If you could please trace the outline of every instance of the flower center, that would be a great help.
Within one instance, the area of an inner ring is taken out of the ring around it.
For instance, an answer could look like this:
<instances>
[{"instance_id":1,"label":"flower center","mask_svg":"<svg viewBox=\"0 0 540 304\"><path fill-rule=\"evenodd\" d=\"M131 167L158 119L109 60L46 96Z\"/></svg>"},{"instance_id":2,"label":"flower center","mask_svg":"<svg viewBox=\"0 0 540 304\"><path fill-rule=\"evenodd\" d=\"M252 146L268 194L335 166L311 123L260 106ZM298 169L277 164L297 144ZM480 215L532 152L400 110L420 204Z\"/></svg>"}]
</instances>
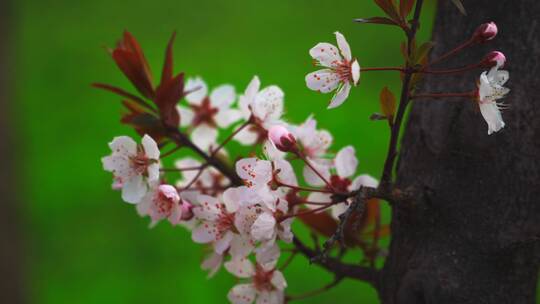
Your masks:
<instances>
[{"instance_id":1,"label":"flower center","mask_svg":"<svg viewBox=\"0 0 540 304\"><path fill-rule=\"evenodd\" d=\"M339 77L341 82L352 82L352 78L351 63L346 60L342 60L344 61L339 62L335 68L335 71L338 76Z\"/></svg>"},{"instance_id":2,"label":"flower center","mask_svg":"<svg viewBox=\"0 0 540 304\"><path fill-rule=\"evenodd\" d=\"M330 179L330 182L333 187L338 191L345 193L349 192L348 191L348 187L353 183L347 178L342 178L337 175L332 175Z\"/></svg>"},{"instance_id":3,"label":"flower center","mask_svg":"<svg viewBox=\"0 0 540 304\"><path fill-rule=\"evenodd\" d=\"M168 216L171 213L174 206L174 201L161 192L159 190L154 200L154 204L156 212L160 215L164 216Z\"/></svg>"},{"instance_id":4,"label":"flower center","mask_svg":"<svg viewBox=\"0 0 540 304\"><path fill-rule=\"evenodd\" d=\"M235 218L234 214L233 214L226 212L224 205L220 205L221 213L217 220L216 227L218 231L218 238L220 238L226 232L230 230L230 231L237 232L234 223Z\"/></svg>"},{"instance_id":5,"label":"flower center","mask_svg":"<svg viewBox=\"0 0 540 304\"><path fill-rule=\"evenodd\" d=\"M150 158L149 159L140 145L137 149L137 154L133 156L130 157L130 163L131 167L136 173L141 175L145 174L148 167L152 162Z\"/></svg>"},{"instance_id":6,"label":"flower center","mask_svg":"<svg viewBox=\"0 0 540 304\"><path fill-rule=\"evenodd\" d=\"M257 265L255 274L253 278L253 283L256 289L261 292L264 291L271 291L275 289L276 288L272 285L271 280L273 276L274 270L266 271L265 271L263 267L259 265Z\"/></svg>"},{"instance_id":7,"label":"flower center","mask_svg":"<svg viewBox=\"0 0 540 304\"><path fill-rule=\"evenodd\" d=\"M209 97L205 97L200 105L190 105L195 115L193 122L193 126L197 126L203 123L205 123L213 127L216 127L216 123L213 117L220 111L216 108L212 107Z\"/></svg>"}]
</instances>

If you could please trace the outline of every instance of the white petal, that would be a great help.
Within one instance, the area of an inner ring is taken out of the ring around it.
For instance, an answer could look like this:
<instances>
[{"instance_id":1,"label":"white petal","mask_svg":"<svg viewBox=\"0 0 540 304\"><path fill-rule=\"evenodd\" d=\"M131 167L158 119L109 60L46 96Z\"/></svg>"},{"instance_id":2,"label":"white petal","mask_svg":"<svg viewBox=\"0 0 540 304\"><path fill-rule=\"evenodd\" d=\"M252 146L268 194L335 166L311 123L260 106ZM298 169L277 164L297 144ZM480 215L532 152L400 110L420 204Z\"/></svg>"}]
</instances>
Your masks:
<instances>
[{"instance_id":1,"label":"white petal","mask_svg":"<svg viewBox=\"0 0 540 304\"><path fill-rule=\"evenodd\" d=\"M205 258L200 267L204 270L208 270L209 272L207 277L210 278L214 276L215 274L219 269L221 265L223 260L223 256L214 252Z\"/></svg>"},{"instance_id":2,"label":"white petal","mask_svg":"<svg viewBox=\"0 0 540 304\"><path fill-rule=\"evenodd\" d=\"M306 84L309 89L323 93L327 93L333 91L339 86L340 80L338 74L333 71L329 69L323 69L307 74L305 78Z\"/></svg>"},{"instance_id":3,"label":"white petal","mask_svg":"<svg viewBox=\"0 0 540 304\"><path fill-rule=\"evenodd\" d=\"M238 209L240 205L242 192L243 191L238 188L231 188L233 187L229 188L223 192L222 199L225 205L227 212L232 213L236 212Z\"/></svg>"},{"instance_id":4,"label":"white petal","mask_svg":"<svg viewBox=\"0 0 540 304\"><path fill-rule=\"evenodd\" d=\"M286 153L279 150L275 147L275 145L268 140L265 140L263 147L264 154L271 160L276 160L283 159L286 155Z\"/></svg>"},{"instance_id":5,"label":"white petal","mask_svg":"<svg viewBox=\"0 0 540 304\"><path fill-rule=\"evenodd\" d=\"M215 120L217 124L220 128L226 128L228 127L242 118L242 112L236 109L226 109L224 110L220 110L214 117Z\"/></svg>"},{"instance_id":6,"label":"white petal","mask_svg":"<svg viewBox=\"0 0 540 304\"><path fill-rule=\"evenodd\" d=\"M278 229L278 238L286 243L291 243L293 239L294 236L291 230L291 225L294 219L295 218L289 218L285 220L283 220L280 224L280 229Z\"/></svg>"},{"instance_id":7,"label":"white petal","mask_svg":"<svg viewBox=\"0 0 540 304\"><path fill-rule=\"evenodd\" d=\"M258 138L258 134L250 129L251 128L247 127L240 131L234 138L235 140L241 144L246 146L255 144L256 143Z\"/></svg>"},{"instance_id":8,"label":"white petal","mask_svg":"<svg viewBox=\"0 0 540 304\"><path fill-rule=\"evenodd\" d=\"M308 202L319 203L328 203L332 201L331 198L331 194L318 192L313 192L308 195L307 201L308 199ZM305 204L306 207L310 209L315 209L321 207L321 205L307 204ZM321 210L322 213L325 210Z\"/></svg>"},{"instance_id":9,"label":"white petal","mask_svg":"<svg viewBox=\"0 0 540 304\"><path fill-rule=\"evenodd\" d=\"M179 105L178 107L177 105L177 110L180 116L180 125L181 127L185 127L191 125L193 121L194 116L194 112L190 109Z\"/></svg>"},{"instance_id":10,"label":"white petal","mask_svg":"<svg viewBox=\"0 0 540 304\"><path fill-rule=\"evenodd\" d=\"M500 86L502 86L508 81L509 77L509 72L505 70L499 70L494 76L494 80L493 78L494 83Z\"/></svg>"},{"instance_id":11,"label":"white petal","mask_svg":"<svg viewBox=\"0 0 540 304\"><path fill-rule=\"evenodd\" d=\"M275 288L279 290L284 290L287 286L286 280L281 272L282 271L277 270L275 272L274 270L273 276L271 280L272 286L273 284Z\"/></svg>"},{"instance_id":12,"label":"white petal","mask_svg":"<svg viewBox=\"0 0 540 304\"><path fill-rule=\"evenodd\" d=\"M252 241L246 236L235 234L230 244L230 250L229 252L233 259L238 258L242 258L247 256L253 251L254 247L253 241Z\"/></svg>"},{"instance_id":13,"label":"white petal","mask_svg":"<svg viewBox=\"0 0 540 304\"><path fill-rule=\"evenodd\" d=\"M211 196L205 195L199 195L197 198L199 205L194 208L193 209L194 214L197 219L209 221L216 221L221 213L221 211L219 208L219 201L215 198Z\"/></svg>"},{"instance_id":14,"label":"white petal","mask_svg":"<svg viewBox=\"0 0 540 304\"><path fill-rule=\"evenodd\" d=\"M227 297L230 302L234 304L251 304L255 300L256 292L255 287L251 284L238 284L231 289L228 294Z\"/></svg>"},{"instance_id":15,"label":"white petal","mask_svg":"<svg viewBox=\"0 0 540 304\"><path fill-rule=\"evenodd\" d=\"M229 248L231 241L232 240L234 236L233 232L229 231L227 231L221 238L217 238L215 243L214 244L214 248L215 252L219 254L223 254L225 250Z\"/></svg>"},{"instance_id":16,"label":"white petal","mask_svg":"<svg viewBox=\"0 0 540 304\"><path fill-rule=\"evenodd\" d=\"M339 106L346 100L349 95L351 87L350 83L346 82L343 85L337 92L333 97L330 103L327 108L331 109L335 108Z\"/></svg>"},{"instance_id":17,"label":"white petal","mask_svg":"<svg viewBox=\"0 0 540 304\"><path fill-rule=\"evenodd\" d=\"M195 105L199 105L208 94L208 89L206 83L199 77L194 77L196 78L191 78L187 80L184 90L187 92L195 90L184 97L188 103Z\"/></svg>"},{"instance_id":18,"label":"white petal","mask_svg":"<svg viewBox=\"0 0 540 304\"><path fill-rule=\"evenodd\" d=\"M276 85L267 87L261 91L257 94L254 101L252 105L252 110L254 115L263 121L271 121L280 119L283 112L283 103L284 93L279 87L275 86Z\"/></svg>"},{"instance_id":19,"label":"white petal","mask_svg":"<svg viewBox=\"0 0 540 304\"><path fill-rule=\"evenodd\" d=\"M205 243L209 243L215 240L216 238L216 234L217 230L216 226L213 222L205 221L195 228L192 232L192 239L194 242L203 244Z\"/></svg>"},{"instance_id":20,"label":"white petal","mask_svg":"<svg viewBox=\"0 0 540 304\"><path fill-rule=\"evenodd\" d=\"M494 132L497 132L502 129L505 125L504 121L503 121L501 113L496 103L494 102L480 102L479 104L481 113L485 120L488 125L488 135L490 135Z\"/></svg>"},{"instance_id":21,"label":"white petal","mask_svg":"<svg viewBox=\"0 0 540 304\"><path fill-rule=\"evenodd\" d=\"M337 43L342 55L347 61L351 61L352 57L350 47L344 36L340 33L339 32L335 32L336 38Z\"/></svg>"},{"instance_id":22,"label":"white petal","mask_svg":"<svg viewBox=\"0 0 540 304\"><path fill-rule=\"evenodd\" d=\"M226 84L217 87L211 92L210 99L211 105L219 109L225 109L229 107L234 101L236 97L235 88L231 85Z\"/></svg>"},{"instance_id":23,"label":"white petal","mask_svg":"<svg viewBox=\"0 0 540 304\"><path fill-rule=\"evenodd\" d=\"M141 175L137 175L127 180L123 183L122 194L122 199L126 202L134 204L138 203L143 198L147 191L147 185L144 181L143 177Z\"/></svg>"},{"instance_id":24,"label":"white petal","mask_svg":"<svg viewBox=\"0 0 540 304\"><path fill-rule=\"evenodd\" d=\"M152 163L154 164L150 164L147 169L148 177L148 182L151 183L155 183L159 181L160 170L159 172L160 167L159 163Z\"/></svg>"},{"instance_id":25,"label":"white petal","mask_svg":"<svg viewBox=\"0 0 540 304\"><path fill-rule=\"evenodd\" d=\"M362 186L366 187L377 188L379 183L378 184L378 180L371 176L367 174L363 174L355 178L349 187L349 190L352 191L357 190Z\"/></svg>"},{"instance_id":26,"label":"white petal","mask_svg":"<svg viewBox=\"0 0 540 304\"><path fill-rule=\"evenodd\" d=\"M137 145L135 141L131 138L127 136L118 136L120 137L115 137L112 142L109 143L109 147L113 152L113 154L115 154L127 157L128 156L135 155L137 151Z\"/></svg>"},{"instance_id":27,"label":"white petal","mask_svg":"<svg viewBox=\"0 0 540 304\"><path fill-rule=\"evenodd\" d=\"M275 243L274 242L271 246L267 246L267 247L262 246L256 249L256 260L258 264L263 265L270 268L273 268L276 264L279 258L280 254L280 250L279 246Z\"/></svg>"},{"instance_id":28,"label":"white petal","mask_svg":"<svg viewBox=\"0 0 540 304\"><path fill-rule=\"evenodd\" d=\"M289 185L297 186L298 184L297 178L291 164L286 160L282 159L279 159L274 161L274 165L276 170L279 170L279 173L277 174L277 178L282 182Z\"/></svg>"},{"instance_id":29,"label":"white petal","mask_svg":"<svg viewBox=\"0 0 540 304\"><path fill-rule=\"evenodd\" d=\"M240 178L245 179L247 188L259 189L267 185L271 181L272 177L272 165L270 161L262 160L255 158L245 158L237 161L236 166L236 171Z\"/></svg>"},{"instance_id":30,"label":"white petal","mask_svg":"<svg viewBox=\"0 0 540 304\"><path fill-rule=\"evenodd\" d=\"M256 240L268 240L274 237L274 231L276 223L276 220L273 215L267 212L264 212L257 218L252 227L251 236Z\"/></svg>"},{"instance_id":31,"label":"white petal","mask_svg":"<svg viewBox=\"0 0 540 304\"><path fill-rule=\"evenodd\" d=\"M329 43L319 43L310 49L309 54L323 66L328 67L335 67L342 61L342 57L339 54L339 50L333 45Z\"/></svg>"},{"instance_id":32,"label":"white petal","mask_svg":"<svg viewBox=\"0 0 540 304\"><path fill-rule=\"evenodd\" d=\"M142 145L144 149L145 153L146 156L151 159L158 160L159 160L160 152L156 142L149 136L145 134L142 139Z\"/></svg>"},{"instance_id":33,"label":"white petal","mask_svg":"<svg viewBox=\"0 0 540 304\"><path fill-rule=\"evenodd\" d=\"M259 76L254 76L246 88L245 92L244 93L245 99L246 97L249 102L253 101L256 95L259 91L260 87L260 81L258 77Z\"/></svg>"},{"instance_id":34,"label":"white petal","mask_svg":"<svg viewBox=\"0 0 540 304\"><path fill-rule=\"evenodd\" d=\"M259 293L257 297L256 304L283 304L284 302L284 297L283 292L278 290L273 290L275 291L263 291Z\"/></svg>"},{"instance_id":35,"label":"white petal","mask_svg":"<svg viewBox=\"0 0 540 304\"><path fill-rule=\"evenodd\" d=\"M232 259L224 264L225 267L229 272L237 277L242 278L247 278L252 276L255 272L255 268L253 264L246 258L238 258L236 259Z\"/></svg>"},{"instance_id":36,"label":"white petal","mask_svg":"<svg viewBox=\"0 0 540 304\"><path fill-rule=\"evenodd\" d=\"M341 149L337 154L335 160L335 165L338 176L345 178L352 176L356 171L358 163L354 147L348 146Z\"/></svg>"},{"instance_id":37,"label":"white petal","mask_svg":"<svg viewBox=\"0 0 540 304\"><path fill-rule=\"evenodd\" d=\"M339 216L345 212L348 208L348 205L344 203L338 203L340 204L333 205L331 208L331 212L332 216L336 219L339 219Z\"/></svg>"},{"instance_id":38,"label":"white petal","mask_svg":"<svg viewBox=\"0 0 540 304\"><path fill-rule=\"evenodd\" d=\"M191 137L193 141L200 149L204 151L208 151L209 147L216 144L218 133L216 129L211 127L206 124L201 124L192 131Z\"/></svg>"},{"instance_id":39,"label":"white petal","mask_svg":"<svg viewBox=\"0 0 540 304\"><path fill-rule=\"evenodd\" d=\"M323 180L310 168L306 165L303 170L303 175L305 180L309 185L314 186L324 186L325 184L324 180ZM327 180L330 178L330 172L328 167L324 165L320 165L314 162L311 162L314 168Z\"/></svg>"},{"instance_id":40,"label":"white petal","mask_svg":"<svg viewBox=\"0 0 540 304\"><path fill-rule=\"evenodd\" d=\"M351 65L351 72L354 86L356 86L358 83L360 79L360 66L357 60L354 60Z\"/></svg>"}]
</instances>

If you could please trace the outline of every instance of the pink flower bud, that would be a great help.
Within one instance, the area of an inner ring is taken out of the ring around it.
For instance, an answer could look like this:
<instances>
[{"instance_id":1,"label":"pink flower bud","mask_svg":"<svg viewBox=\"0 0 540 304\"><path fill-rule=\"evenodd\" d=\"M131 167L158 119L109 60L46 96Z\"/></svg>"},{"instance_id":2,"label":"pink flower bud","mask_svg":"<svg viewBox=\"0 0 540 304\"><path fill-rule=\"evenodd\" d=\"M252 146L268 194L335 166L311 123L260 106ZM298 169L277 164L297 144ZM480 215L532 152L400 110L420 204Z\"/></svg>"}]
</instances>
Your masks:
<instances>
[{"instance_id":1,"label":"pink flower bud","mask_svg":"<svg viewBox=\"0 0 540 304\"><path fill-rule=\"evenodd\" d=\"M158 194L160 199L163 199L169 201L173 204L177 204L179 202L180 198L178 193L175 187L172 186L167 184L163 184L158 186Z\"/></svg>"},{"instance_id":2,"label":"pink flower bud","mask_svg":"<svg viewBox=\"0 0 540 304\"><path fill-rule=\"evenodd\" d=\"M481 65L489 68L494 66L501 67L505 65L506 59L505 55L501 52L497 51L492 51L484 57L485 58L481 61Z\"/></svg>"},{"instance_id":3,"label":"pink flower bud","mask_svg":"<svg viewBox=\"0 0 540 304\"><path fill-rule=\"evenodd\" d=\"M194 214L192 210L194 206L189 202L185 200L182 200L181 206L182 214L181 219L185 221L188 221L193 218Z\"/></svg>"},{"instance_id":4,"label":"pink flower bud","mask_svg":"<svg viewBox=\"0 0 540 304\"><path fill-rule=\"evenodd\" d=\"M270 140L275 147L279 150L285 152L289 152L293 151L296 147L296 140L293 134L288 131L284 126L280 125L275 125L269 129L268 135Z\"/></svg>"},{"instance_id":5,"label":"pink flower bud","mask_svg":"<svg viewBox=\"0 0 540 304\"><path fill-rule=\"evenodd\" d=\"M497 35L498 31L497 25L493 22L488 22L490 23L485 23L479 26L476 30L473 35L473 39L477 40L479 42L484 42L488 41L492 39Z\"/></svg>"}]
</instances>

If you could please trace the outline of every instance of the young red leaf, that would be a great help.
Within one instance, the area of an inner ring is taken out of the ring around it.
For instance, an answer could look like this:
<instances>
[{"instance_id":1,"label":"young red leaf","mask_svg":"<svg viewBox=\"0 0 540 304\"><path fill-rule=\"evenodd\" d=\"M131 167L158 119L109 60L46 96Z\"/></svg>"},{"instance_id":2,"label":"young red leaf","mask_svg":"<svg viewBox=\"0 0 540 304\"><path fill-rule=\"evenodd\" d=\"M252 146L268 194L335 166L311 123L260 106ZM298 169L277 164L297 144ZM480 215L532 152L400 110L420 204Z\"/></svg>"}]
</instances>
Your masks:
<instances>
[{"instance_id":1,"label":"young red leaf","mask_svg":"<svg viewBox=\"0 0 540 304\"><path fill-rule=\"evenodd\" d=\"M329 237L333 235L337 228L338 224L336 220L326 212L320 212L318 213L308 213L299 215L298 217L300 220L314 231L324 236Z\"/></svg>"},{"instance_id":2,"label":"young red leaf","mask_svg":"<svg viewBox=\"0 0 540 304\"><path fill-rule=\"evenodd\" d=\"M360 18L354 19L354 21L360 23L365 23L378 24L393 25L398 26L400 25L393 20L386 17L372 17L370 18L364 18L366 19Z\"/></svg>"},{"instance_id":3,"label":"young red leaf","mask_svg":"<svg viewBox=\"0 0 540 304\"><path fill-rule=\"evenodd\" d=\"M165 55L165 59L162 71L161 81L159 85L160 88L162 86L173 78L173 67L174 63L173 58L173 46L176 35L176 31L175 33L174 31L168 43Z\"/></svg>"},{"instance_id":4,"label":"young red leaf","mask_svg":"<svg viewBox=\"0 0 540 304\"><path fill-rule=\"evenodd\" d=\"M392 123L396 108L396 102L395 97L392 92L387 88L389 87L384 87L381 92L380 95L380 99L381 109L383 113L388 119L389 123Z\"/></svg>"},{"instance_id":5,"label":"young red leaf","mask_svg":"<svg viewBox=\"0 0 540 304\"><path fill-rule=\"evenodd\" d=\"M180 73L175 77L170 80L162 86L158 88L156 93L155 104L158 106L163 123L167 126L173 127L177 127L179 123L180 119L176 106L179 101L184 95L184 74Z\"/></svg>"},{"instance_id":6,"label":"young red leaf","mask_svg":"<svg viewBox=\"0 0 540 304\"><path fill-rule=\"evenodd\" d=\"M415 0L400 0L400 13L403 20L406 20L406 18L410 13L411 12L415 2Z\"/></svg>"},{"instance_id":7,"label":"young red leaf","mask_svg":"<svg viewBox=\"0 0 540 304\"><path fill-rule=\"evenodd\" d=\"M401 19L397 11L397 9L393 0L374 0L377 5L392 19L397 21Z\"/></svg>"}]
</instances>

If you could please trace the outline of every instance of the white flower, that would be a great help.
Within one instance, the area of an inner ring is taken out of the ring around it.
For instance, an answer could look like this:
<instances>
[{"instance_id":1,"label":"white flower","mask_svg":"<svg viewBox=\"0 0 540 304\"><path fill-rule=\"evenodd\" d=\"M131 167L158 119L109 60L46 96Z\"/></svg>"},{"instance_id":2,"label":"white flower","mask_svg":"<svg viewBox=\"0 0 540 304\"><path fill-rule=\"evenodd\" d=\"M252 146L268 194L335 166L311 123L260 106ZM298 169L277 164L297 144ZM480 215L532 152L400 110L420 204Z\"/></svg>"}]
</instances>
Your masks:
<instances>
[{"instance_id":1,"label":"white flower","mask_svg":"<svg viewBox=\"0 0 540 304\"><path fill-rule=\"evenodd\" d=\"M159 161L160 151L155 141L149 135L145 135L142 139L142 145L137 145L135 141L127 136L123 136L115 137L109 145L112 151L112 155L101 158L104 169L113 173L114 177L114 185L118 188L122 187L122 199L129 203L136 204L144 197L148 190L148 185L157 183L159 179Z\"/></svg>"},{"instance_id":2,"label":"white flower","mask_svg":"<svg viewBox=\"0 0 540 304\"><path fill-rule=\"evenodd\" d=\"M337 90L330 103L328 108L335 108L339 106L345 101L349 94L352 85L356 86L360 78L360 67L358 61L352 58L350 47L344 36L340 32L335 32L337 42L339 49L329 43L319 43L309 51L310 54L318 65L326 68L308 74L305 78L308 88L319 92L326 93Z\"/></svg>"},{"instance_id":3,"label":"white flower","mask_svg":"<svg viewBox=\"0 0 540 304\"><path fill-rule=\"evenodd\" d=\"M241 253L241 256L245 256L251 252L254 247L252 242L243 235L238 234L235 225L235 214L242 200L239 193L236 188L230 188L224 192L222 199L224 203L220 203L218 199L207 195L198 195L199 206L193 208L194 215L201 223L192 230L192 240L198 243L213 243L214 249L217 254L223 254L229 247L233 256L237 253Z\"/></svg>"},{"instance_id":4,"label":"white flower","mask_svg":"<svg viewBox=\"0 0 540 304\"><path fill-rule=\"evenodd\" d=\"M263 143L267 138L267 130L272 126L279 123L283 112L284 100L284 93L278 86L272 85L260 90L260 82L259 77L255 76L248 85L243 95L239 99L239 106L245 120L253 119L253 124L245 128L235 136L235 140L244 145L252 145L256 143Z\"/></svg>"},{"instance_id":5,"label":"white flower","mask_svg":"<svg viewBox=\"0 0 540 304\"><path fill-rule=\"evenodd\" d=\"M233 259L225 264L225 268L231 273L241 279L249 279L248 283L240 283L233 287L228 294L229 301L234 304L248 304L252 303L256 300L256 304L280 304L284 303L284 290L287 286L284 276L279 270L275 269L272 263L264 265L258 263L255 267L248 259Z\"/></svg>"},{"instance_id":6,"label":"white flower","mask_svg":"<svg viewBox=\"0 0 540 304\"><path fill-rule=\"evenodd\" d=\"M172 225L178 224L182 218L182 207L180 197L175 187L164 184L150 190L137 206L138 213L142 216L149 215L152 220L151 227L155 225L160 220L167 218Z\"/></svg>"},{"instance_id":7,"label":"white flower","mask_svg":"<svg viewBox=\"0 0 540 304\"><path fill-rule=\"evenodd\" d=\"M210 278L214 276L220 268L223 261L223 255L213 252L207 256L203 261L201 265L202 270L206 270L209 272L207 278Z\"/></svg>"},{"instance_id":8,"label":"white flower","mask_svg":"<svg viewBox=\"0 0 540 304\"><path fill-rule=\"evenodd\" d=\"M503 105L503 104L496 101L505 96L510 90L504 87L503 86L509 78L509 74L508 71L502 70L498 70L498 66L494 66L489 72L490 73L483 72L480 77L478 92L478 102L481 113L488 125L488 135L489 135L502 129L505 125L500 111Z\"/></svg>"},{"instance_id":9,"label":"white flower","mask_svg":"<svg viewBox=\"0 0 540 304\"><path fill-rule=\"evenodd\" d=\"M198 147L204 150L208 150L211 146L216 144L218 133L217 128L226 128L240 119L242 115L238 109L232 109L231 107L236 99L236 95L234 87L230 85L222 85L217 87L207 96L208 90L206 83L199 77L193 78L187 80L185 88L186 91L195 90L184 97L190 107L178 106L181 127L191 126L194 128L191 134L191 138Z\"/></svg>"}]
</instances>

